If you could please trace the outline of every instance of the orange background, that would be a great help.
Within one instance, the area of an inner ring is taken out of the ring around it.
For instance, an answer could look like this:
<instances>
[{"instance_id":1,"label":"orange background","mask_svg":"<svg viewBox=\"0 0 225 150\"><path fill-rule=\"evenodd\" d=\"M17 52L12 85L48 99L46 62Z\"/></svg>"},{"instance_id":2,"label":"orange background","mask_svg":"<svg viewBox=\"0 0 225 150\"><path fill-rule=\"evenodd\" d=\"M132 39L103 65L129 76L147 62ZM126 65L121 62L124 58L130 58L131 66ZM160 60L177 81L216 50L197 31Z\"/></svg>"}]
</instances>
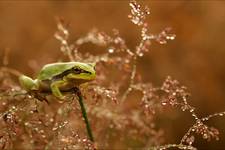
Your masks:
<instances>
[{"instance_id":1,"label":"orange background","mask_svg":"<svg viewBox=\"0 0 225 150\"><path fill-rule=\"evenodd\" d=\"M188 87L189 91L192 95L189 100L190 104L196 107L200 117L216 112L225 110L225 46L224 42L225 36L225 2L221 1L172 1L162 1L142 1L142 3L149 6L151 14L147 19L152 33L157 33L167 26L172 27L177 36L175 40L170 42L166 45L160 45L154 42L151 47L150 52L146 54L143 58L138 60L138 71L142 73L144 81L151 82L156 85L160 85L168 74ZM56 30L56 24L55 17L59 16L64 18L71 23L70 31L72 41L85 34L94 27L109 33L114 28L118 29L131 49L139 42L139 29L128 20L127 16L130 10L128 5L128 1L97 1L59 1L55 2L51 1L43 1L39 2L35 1L12 1L8 2L4 1L0 1L0 54L3 55L4 48L10 48L10 61L9 66L17 69L28 74L33 75L35 66L39 67L45 64L56 60L62 56L59 50L59 42L55 40L53 35ZM176 110L163 115L164 120L160 122L160 126L166 130L167 143L179 143L180 139L191 125L193 121L189 114ZM207 148L211 149L224 148L225 138L225 118L216 118L209 121L209 124L217 127L220 131L220 141L213 141L209 143L200 139L194 144L200 148ZM95 53L94 49L87 49L83 50Z\"/></svg>"}]
</instances>

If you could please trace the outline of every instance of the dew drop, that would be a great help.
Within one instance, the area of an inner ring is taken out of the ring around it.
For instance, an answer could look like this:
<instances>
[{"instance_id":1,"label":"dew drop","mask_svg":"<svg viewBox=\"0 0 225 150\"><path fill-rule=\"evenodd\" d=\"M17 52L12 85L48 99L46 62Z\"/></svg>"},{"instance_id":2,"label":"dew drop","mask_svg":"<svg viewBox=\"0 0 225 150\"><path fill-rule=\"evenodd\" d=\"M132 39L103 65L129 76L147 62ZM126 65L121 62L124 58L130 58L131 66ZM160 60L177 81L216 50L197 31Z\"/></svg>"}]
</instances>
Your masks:
<instances>
[{"instance_id":1,"label":"dew drop","mask_svg":"<svg viewBox=\"0 0 225 150\"><path fill-rule=\"evenodd\" d=\"M186 142L190 145L192 145L195 140L195 137L194 136L190 136L192 137L187 138Z\"/></svg>"},{"instance_id":2,"label":"dew drop","mask_svg":"<svg viewBox=\"0 0 225 150\"><path fill-rule=\"evenodd\" d=\"M219 116L223 116L224 114L225 113L220 113Z\"/></svg>"},{"instance_id":3,"label":"dew drop","mask_svg":"<svg viewBox=\"0 0 225 150\"><path fill-rule=\"evenodd\" d=\"M88 139L83 139L83 142L86 142L87 140Z\"/></svg>"},{"instance_id":4,"label":"dew drop","mask_svg":"<svg viewBox=\"0 0 225 150\"><path fill-rule=\"evenodd\" d=\"M166 44L168 42L165 40L159 40L159 43L162 44Z\"/></svg>"},{"instance_id":5,"label":"dew drop","mask_svg":"<svg viewBox=\"0 0 225 150\"><path fill-rule=\"evenodd\" d=\"M161 102L163 103L161 104L165 106L167 103L165 102Z\"/></svg>"},{"instance_id":6,"label":"dew drop","mask_svg":"<svg viewBox=\"0 0 225 150\"><path fill-rule=\"evenodd\" d=\"M134 24L139 24L140 22L140 21L139 17L134 17L133 16L132 21Z\"/></svg>"},{"instance_id":7,"label":"dew drop","mask_svg":"<svg viewBox=\"0 0 225 150\"><path fill-rule=\"evenodd\" d=\"M208 135L207 134L203 134L203 139L207 139L208 137Z\"/></svg>"},{"instance_id":8,"label":"dew drop","mask_svg":"<svg viewBox=\"0 0 225 150\"><path fill-rule=\"evenodd\" d=\"M70 33L66 30L63 30L63 32L66 36L67 35Z\"/></svg>"},{"instance_id":9,"label":"dew drop","mask_svg":"<svg viewBox=\"0 0 225 150\"><path fill-rule=\"evenodd\" d=\"M66 45L67 43L67 41L66 40L62 40L62 44Z\"/></svg>"},{"instance_id":10,"label":"dew drop","mask_svg":"<svg viewBox=\"0 0 225 150\"><path fill-rule=\"evenodd\" d=\"M53 131L57 130L57 127L55 127L52 129Z\"/></svg>"},{"instance_id":11,"label":"dew drop","mask_svg":"<svg viewBox=\"0 0 225 150\"><path fill-rule=\"evenodd\" d=\"M50 122L54 122L54 119L52 118L51 117Z\"/></svg>"},{"instance_id":12,"label":"dew drop","mask_svg":"<svg viewBox=\"0 0 225 150\"><path fill-rule=\"evenodd\" d=\"M209 120L209 118L204 118L205 121Z\"/></svg>"},{"instance_id":13,"label":"dew drop","mask_svg":"<svg viewBox=\"0 0 225 150\"><path fill-rule=\"evenodd\" d=\"M110 53L114 53L114 48L109 48L108 51Z\"/></svg>"},{"instance_id":14,"label":"dew drop","mask_svg":"<svg viewBox=\"0 0 225 150\"><path fill-rule=\"evenodd\" d=\"M170 35L165 37L167 38L166 39L170 40L174 40L176 36L174 35Z\"/></svg>"},{"instance_id":15,"label":"dew drop","mask_svg":"<svg viewBox=\"0 0 225 150\"><path fill-rule=\"evenodd\" d=\"M40 130L40 133L44 133L44 130Z\"/></svg>"},{"instance_id":16,"label":"dew drop","mask_svg":"<svg viewBox=\"0 0 225 150\"><path fill-rule=\"evenodd\" d=\"M138 56L142 57L144 54L140 52L139 54L138 52Z\"/></svg>"}]
</instances>

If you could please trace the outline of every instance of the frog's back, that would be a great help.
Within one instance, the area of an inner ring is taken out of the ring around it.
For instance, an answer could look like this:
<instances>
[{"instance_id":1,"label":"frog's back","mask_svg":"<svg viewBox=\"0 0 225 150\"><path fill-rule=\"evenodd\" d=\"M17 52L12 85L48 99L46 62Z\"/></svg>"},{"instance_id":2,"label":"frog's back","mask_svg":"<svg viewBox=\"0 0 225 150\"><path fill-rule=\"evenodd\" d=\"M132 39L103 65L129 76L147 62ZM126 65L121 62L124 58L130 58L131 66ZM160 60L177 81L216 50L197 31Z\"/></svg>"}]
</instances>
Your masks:
<instances>
[{"instance_id":1,"label":"frog's back","mask_svg":"<svg viewBox=\"0 0 225 150\"><path fill-rule=\"evenodd\" d=\"M58 75L62 73L67 70L72 69L76 64L76 62L61 62L63 63L58 63L48 64L43 67L40 72L38 76L36 77L40 80L49 80L53 78L53 77Z\"/></svg>"}]
</instances>

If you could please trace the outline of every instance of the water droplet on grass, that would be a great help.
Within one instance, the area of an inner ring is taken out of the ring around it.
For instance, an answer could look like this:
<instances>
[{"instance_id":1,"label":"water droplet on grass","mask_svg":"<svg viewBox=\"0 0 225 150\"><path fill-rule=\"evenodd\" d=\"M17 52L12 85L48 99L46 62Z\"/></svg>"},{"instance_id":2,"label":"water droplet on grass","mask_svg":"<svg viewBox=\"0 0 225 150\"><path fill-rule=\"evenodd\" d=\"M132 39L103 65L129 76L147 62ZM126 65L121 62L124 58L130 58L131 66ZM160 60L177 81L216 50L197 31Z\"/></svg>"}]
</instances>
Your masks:
<instances>
[{"instance_id":1,"label":"water droplet on grass","mask_svg":"<svg viewBox=\"0 0 225 150\"><path fill-rule=\"evenodd\" d=\"M114 48L109 48L108 51L110 53L114 53Z\"/></svg>"}]
</instances>

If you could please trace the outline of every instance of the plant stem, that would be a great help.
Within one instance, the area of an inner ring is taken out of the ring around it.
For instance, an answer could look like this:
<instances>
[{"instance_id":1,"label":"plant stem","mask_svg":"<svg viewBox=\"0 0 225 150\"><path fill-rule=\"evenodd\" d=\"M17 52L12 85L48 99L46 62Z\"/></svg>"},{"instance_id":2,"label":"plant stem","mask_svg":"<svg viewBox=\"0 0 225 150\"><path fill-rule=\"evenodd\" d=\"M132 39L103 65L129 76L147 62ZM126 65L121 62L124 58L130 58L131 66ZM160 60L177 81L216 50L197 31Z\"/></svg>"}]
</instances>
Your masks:
<instances>
[{"instance_id":1,"label":"plant stem","mask_svg":"<svg viewBox=\"0 0 225 150\"><path fill-rule=\"evenodd\" d=\"M89 138L93 143L94 141L94 140L91 127L90 128L90 123L89 123L85 107L83 102L83 98L81 92L79 88L76 88L76 93L78 97L79 102L81 109L82 113L82 117L83 117L85 122L87 131Z\"/></svg>"}]
</instances>

